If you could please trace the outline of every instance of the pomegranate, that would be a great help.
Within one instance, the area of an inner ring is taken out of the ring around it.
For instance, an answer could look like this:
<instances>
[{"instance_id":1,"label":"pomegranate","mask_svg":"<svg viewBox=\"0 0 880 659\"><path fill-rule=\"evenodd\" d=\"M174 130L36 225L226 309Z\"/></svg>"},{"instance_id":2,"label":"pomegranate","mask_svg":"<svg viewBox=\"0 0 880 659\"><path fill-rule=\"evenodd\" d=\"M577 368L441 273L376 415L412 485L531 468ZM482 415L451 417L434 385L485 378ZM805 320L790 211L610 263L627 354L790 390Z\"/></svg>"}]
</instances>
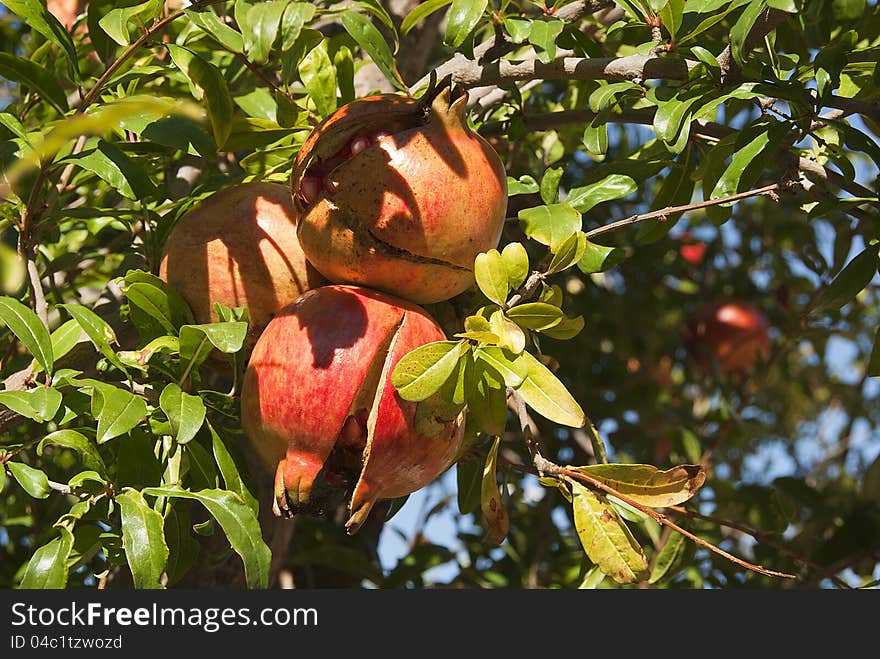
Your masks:
<instances>
[{"instance_id":1,"label":"pomegranate","mask_svg":"<svg viewBox=\"0 0 880 659\"><path fill-rule=\"evenodd\" d=\"M324 120L308 137L297 157L291 179L293 197L302 217L297 230L304 252L317 269L332 282L358 284L379 289L421 304L439 302L459 294L474 283L473 262L479 253L498 246L506 212L507 200L506 174L499 156L485 140L468 127L465 116L466 95L452 89L447 79L437 86L433 82L428 91L418 99L392 93L357 99Z\"/></svg>"},{"instance_id":2,"label":"pomegranate","mask_svg":"<svg viewBox=\"0 0 880 659\"><path fill-rule=\"evenodd\" d=\"M698 363L706 370L712 370L713 359L717 361L720 370L723 374L734 373L742 375L752 372L759 358L767 360L770 352L770 338L767 320L760 311L748 302L735 300L721 300L706 306L691 318L688 324L687 337L688 346Z\"/></svg>"},{"instance_id":3,"label":"pomegranate","mask_svg":"<svg viewBox=\"0 0 880 659\"><path fill-rule=\"evenodd\" d=\"M242 420L247 436L265 464L275 471L275 514L316 513L350 496L348 530L352 534L362 525L376 501L407 495L432 481L450 466L462 442L464 415L442 424L440 432L434 437L423 436L415 427L416 404L402 400L391 383L391 373L400 358L418 346L446 338L437 324L420 307L388 295L360 287L335 285L313 289L280 312L269 324L255 346L244 377L242 395Z\"/></svg>"},{"instance_id":4,"label":"pomegranate","mask_svg":"<svg viewBox=\"0 0 880 659\"><path fill-rule=\"evenodd\" d=\"M231 186L205 199L179 219L167 239L160 267L160 277L178 290L191 307L198 323L210 323L218 320L212 304L217 301L229 307L248 306L250 321L248 346L252 345L274 313L309 289L326 282L308 263L296 237L296 213L287 188L282 184L255 182Z\"/></svg>"}]
</instances>

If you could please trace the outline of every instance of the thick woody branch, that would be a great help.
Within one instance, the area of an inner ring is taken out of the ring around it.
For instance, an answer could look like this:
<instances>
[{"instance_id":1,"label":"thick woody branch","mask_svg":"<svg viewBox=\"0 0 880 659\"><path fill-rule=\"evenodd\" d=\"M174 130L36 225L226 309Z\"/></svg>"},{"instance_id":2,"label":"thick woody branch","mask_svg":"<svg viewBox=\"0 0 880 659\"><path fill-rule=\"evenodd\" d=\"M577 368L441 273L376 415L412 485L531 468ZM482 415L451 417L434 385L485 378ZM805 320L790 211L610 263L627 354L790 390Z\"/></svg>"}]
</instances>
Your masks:
<instances>
[{"instance_id":1,"label":"thick woody branch","mask_svg":"<svg viewBox=\"0 0 880 659\"><path fill-rule=\"evenodd\" d=\"M753 25L741 47L741 51L744 55L763 42L765 36L794 15L779 10L767 8L763 11ZM723 83L734 81L739 75L739 68L733 56L730 44L716 57L721 69L721 79Z\"/></svg>"},{"instance_id":2,"label":"thick woody branch","mask_svg":"<svg viewBox=\"0 0 880 659\"><path fill-rule=\"evenodd\" d=\"M649 55L632 55L618 58L583 58L569 57L559 58L546 64L538 60L526 60L520 61L500 60L482 65L475 61L461 58L452 74L453 82L468 88L480 86L501 85L534 79L551 80L580 80L641 81L651 79L685 79L689 71L696 66L696 62Z\"/></svg>"},{"instance_id":3,"label":"thick woody branch","mask_svg":"<svg viewBox=\"0 0 880 659\"><path fill-rule=\"evenodd\" d=\"M456 53L451 59L436 68L437 79L442 79L447 75L452 75L454 82L462 83L456 76L458 71L472 64L476 66L485 59L497 59L510 52L516 48L515 44L505 40L496 35L482 42L474 48L474 60L469 59L460 53ZM553 16L568 23L578 20L584 16L612 6L614 2L602 0L578 0L565 5L553 12ZM421 88L427 85L430 76L426 75L410 87L410 92L415 93ZM465 86L479 86L473 84Z\"/></svg>"}]
</instances>

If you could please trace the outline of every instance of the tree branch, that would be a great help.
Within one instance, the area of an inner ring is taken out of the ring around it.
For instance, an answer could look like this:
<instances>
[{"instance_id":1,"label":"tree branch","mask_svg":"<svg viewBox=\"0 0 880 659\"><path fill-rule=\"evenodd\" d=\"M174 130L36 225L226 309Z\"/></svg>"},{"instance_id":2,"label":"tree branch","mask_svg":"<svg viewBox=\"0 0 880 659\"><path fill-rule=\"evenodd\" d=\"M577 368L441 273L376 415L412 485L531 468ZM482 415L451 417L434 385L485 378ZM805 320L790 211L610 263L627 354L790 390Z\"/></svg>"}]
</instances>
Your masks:
<instances>
[{"instance_id":1,"label":"tree branch","mask_svg":"<svg viewBox=\"0 0 880 659\"><path fill-rule=\"evenodd\" d=\"M449 60L435 69L438 80L452 74L454 82L460 82L456 77L456 72L472 63L477 66L484 58L493 59L499 58L516 48L516 45L511 42L498 40L496 35L474 47L474 60L470 60L458 52ZM554 17L567 22L573 22L588 14L613 6L613 2L602 0L578 0L563 6L552 12ZM426 75L409 88L412 94L428 84L430 75Z\"/></svg>"},{"instance_id":2,"label":"tree branch","mask_svg":"<svg viewBox=\"0 0 880 659\"><path fill-rule=\"evenodd\" d=\"M706 515L686 509L682 506L672 506L666 509L692 518L710 522L722 526L730 528L753 537L757 541L785 554L794 560L821 574L843 589L852 589L852 587L827 568L812 561L800 555L783 545L774 541L762 532L728 520Z\"/></svg>"},{"instance_id":3,"label":"tree branch","mask_svg":"<svg viewBox=\"0 0 880 659\"><path fill-rule=\"evenodd\" d=\"M585 233L588 240L603 234L625 226L652 219L665 218L671 215L736 201L752 197L764 195L770 195L778 191L795 187L799 187L797 183L789 181L782 183L777 183L716 199L712 199L679 206L670 206L643 214L639 214L598 227Z\"/></svg>"},{"instance_id":4,"label":"tree branch","mask_svg":"<svg viewBox=\"0 0 880 659\"><path fill-rule=\"evenodd\" d=\"M744 56L762 42L765 36L778 26L794 15L775 9L768 8L761 13L746 37L741 47L741 51ZM735 81L739 76L740 70L732 54L731 46L729 45L718 55L717 60L720 66L722 83Z\"/></svg>"}]
</instances>

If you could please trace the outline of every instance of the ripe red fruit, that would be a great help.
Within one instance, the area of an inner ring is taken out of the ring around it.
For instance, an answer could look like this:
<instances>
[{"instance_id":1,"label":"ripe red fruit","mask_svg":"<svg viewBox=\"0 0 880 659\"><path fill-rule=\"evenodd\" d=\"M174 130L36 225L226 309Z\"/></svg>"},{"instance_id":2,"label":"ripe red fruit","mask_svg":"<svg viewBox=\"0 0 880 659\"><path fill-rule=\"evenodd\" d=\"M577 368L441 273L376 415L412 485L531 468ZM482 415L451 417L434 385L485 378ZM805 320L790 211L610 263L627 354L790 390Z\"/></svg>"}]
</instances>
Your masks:
<instances>
[{"instance_id":1,"label":"ripe red fruit","mask_svg":"<svg viewBox=\"0 0 880 659\"><path fill-rule=\"evenodd\" d=\"M702 242L697 242L690 244L683 244L680 248L680 253L683 259L693 265L698 265L703 262L707 248L706 244Z\"/></svg>"},{"instance_id":2,"label":"ripe red fruit","mask_svg":"<svg viewBox=\"0 0 880 659\"><path fill-rule=\"evenodd\" d=\"M451 298L473 285L473 264L477 254L498 246L507 208L506 174L499 156L485 140L468 127L465 116L466 96L459 96L443 82L419 99L393 94L361 98L339 109L312 132L299 152L291 180L292 194L302 217L298 231L304 251L314 266L331 281L369 286L418 303L433 303Z\"/></svg>"},{"instance_id":3,"label":"ripe red fruit","mask_svg":"<svg viewBox=\"0 0 880 659\"><path fill-rule=\"evenodd\" d=\"M717 361L720 371L725 374L731 373L746 374L752 372L759 358L765 360L770 356L770 339L768 323L763 313L747 302L734 300L725 300L713 303L705 307L692 317L688 324L688 346L698 363L706 370L712 370L714 361Z\"/></svg>"},{"instance_id":4,"label":"ripe red fruit","mask_svg":"<svg viewBox=\"0 0 880 659\"><path fill-rule=\"evenodd\" d=\"M446 338L437 324L420 307L385 294L354 286L326 286L310 291L279 313L269 324L254 348L244 378L242 394L242 421L248 437L264 462L275 470L275 514L319 511L329 501L351 495L348 529L351 534L360 528L376 501L407 495L431 482L450 466L463 440L463 415L445 424L435 437L424 436L416 428L416 404L402 400L391 383L392 370L402 356L421 345Z\"/></svg>"},{"instance_id":5,"label":"ripe red fruit","mask_svg":"<svg viewBox=\"0 0 880 659\"><path fill-rule=\"evenodd\" d=\"M178 290L191 307L198 323L210 323L218 320L212 304L218 302L230 307L245 306L249 309L251 346L274 314L283 306L295 300L306 290L322 284L324 280L307 262L296 236L296 213L286 187L280 184L256 182L231 186L205 199L179 219L167 238L159 276Z\"/></svg>"}]
</instances>

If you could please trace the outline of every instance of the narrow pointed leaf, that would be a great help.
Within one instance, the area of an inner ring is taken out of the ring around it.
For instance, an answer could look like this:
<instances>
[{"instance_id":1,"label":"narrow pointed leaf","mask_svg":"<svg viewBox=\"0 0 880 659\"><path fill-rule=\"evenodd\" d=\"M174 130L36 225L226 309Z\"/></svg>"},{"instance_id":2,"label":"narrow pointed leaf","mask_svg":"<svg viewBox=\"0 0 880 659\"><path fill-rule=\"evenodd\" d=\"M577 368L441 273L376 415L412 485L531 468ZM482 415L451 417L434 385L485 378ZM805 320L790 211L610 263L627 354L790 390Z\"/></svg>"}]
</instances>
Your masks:
<instances>
[{"instance_id":1,"label":"narrow pointed leaf","mask_svg":"<svg viewBox=\"0 0 880 659\"><path fill-rule=\"evenodd\" d=\"M163 589L160 579L165 568L169 552L164 535L164 521L162 516L148 505L139 491L128 489L116 496L115 501L120 506L122 526L122 540L127 562L131 570L135 589Z\"/></svg>"},{"instance_id":2,"label":"narrow pointed leaf","mask_svg":"<svg viewBox=\"0 0 880 659\"><path fill-rule=\"evenodd\" d=\"M37 316L32 310L14 298L0 296L0 318L15 335L28 351L43 367L45 371L51 374L54 366L54 358L51 339L50 335Z\"/></svg>"},{"instance_id":3,"label":"narrow pointed leaf","mask_svg":"<svg viewBox=\"0 0 880 659\"><path fill-rule=\"evenodd\" d=\"M192 492L176 487L160 487L145 489L145 494L156 496L176 497L196 500L203 504L223 529L233 549L242 559L245 571L246 581L249 588L266 588L268 584L269 567L271 559L271 552L263 540L257 519L253 512L236 493L223 490L203 490L199 492Z\"/></svg>"}]
</instances>

